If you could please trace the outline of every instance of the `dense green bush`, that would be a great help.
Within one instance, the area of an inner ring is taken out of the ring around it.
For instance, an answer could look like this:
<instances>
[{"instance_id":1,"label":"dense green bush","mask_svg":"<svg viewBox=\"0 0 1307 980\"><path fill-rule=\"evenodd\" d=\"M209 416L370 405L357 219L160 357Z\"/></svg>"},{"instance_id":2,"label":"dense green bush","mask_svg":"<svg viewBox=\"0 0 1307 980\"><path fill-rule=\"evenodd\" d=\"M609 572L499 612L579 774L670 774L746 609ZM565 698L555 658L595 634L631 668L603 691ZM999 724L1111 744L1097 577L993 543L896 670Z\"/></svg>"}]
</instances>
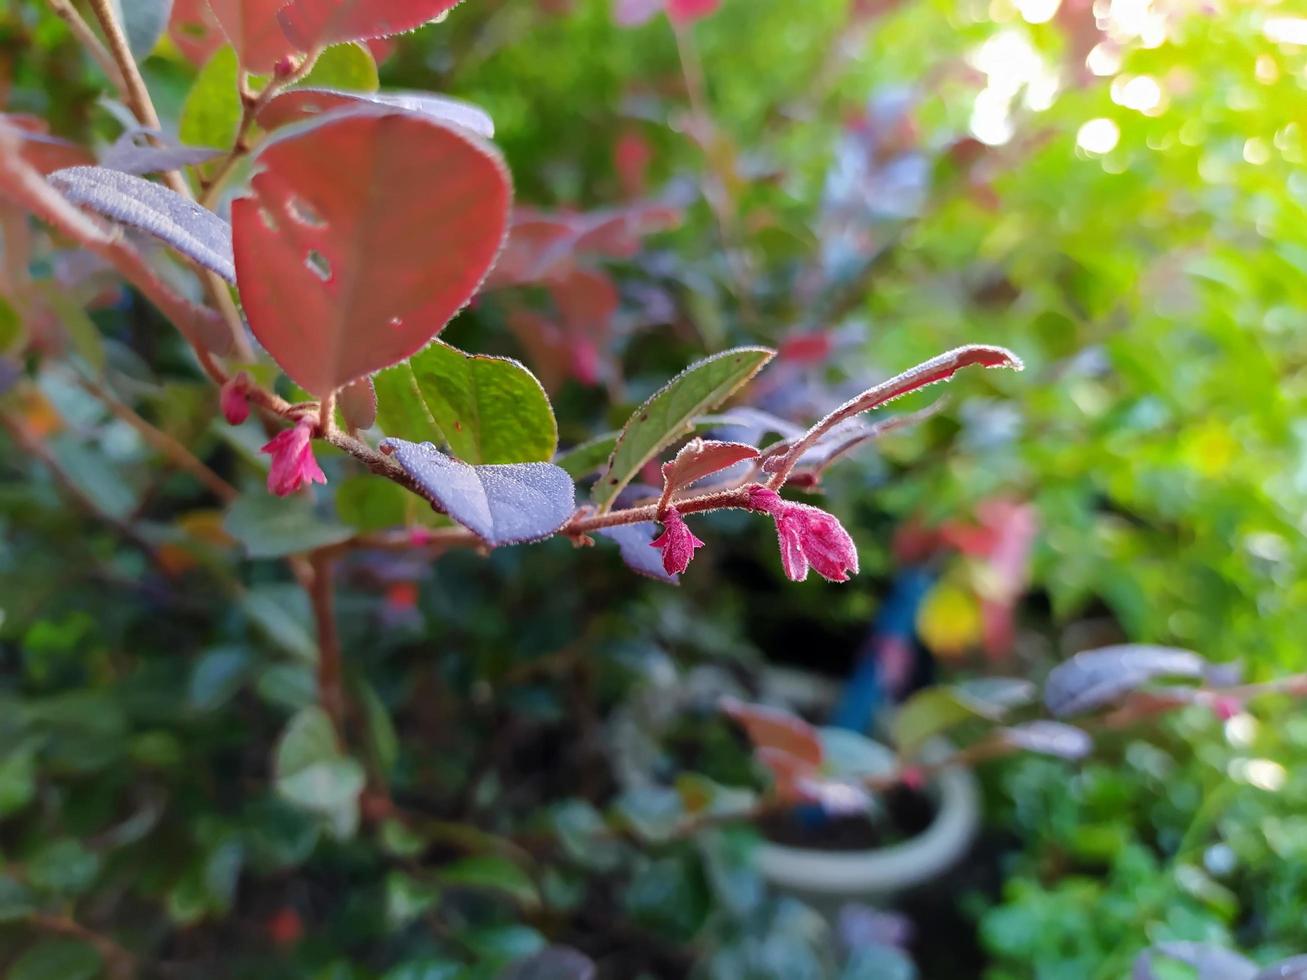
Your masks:
<instances>
[{"instance_id":1,"label":"dense green bush","mask_svg":"<svg viewBox=\"0 0 1307 980\"><path fill-rule=\"evenodd\" d=\"M949 550L918 622L946 681L1015 674L1039 680L1074 651L1125 640L1189 647L1260 682L1299 670L1307 631L1302 341L1307 335L1307 150L1299 108L1307 81L1301 18L1278 6L976 3L728 0L703 20L620 27L607 0L464 2L438 23L401 37L378 69L360 47L323 62L319 84L427 90L463 98L489 113L521 207L567 216L658 206L633 248L576 250L577 290L520 282L486 291L441 337L463 349L519 357L547 384L563 448L615 429L677 370L728 347L766 343L781 353L746 395L750 405L802 426L879 379L963 343L1002 343L1026 359L1027 372L959 375L944 410L830 470L813 500L842 519L859 545L862 574L852 585L786 583L760 516L726 511L693 525L708 542L677 589L631 576L608 540L581 549L559 539L520 549L358 548L335 563L334 617L345 658L343 731L324 708L310 583L344 540L404 526L418 546L447 525L418 499L324 446L326 488L279 503L264 492L259 421L227 426L205 373L157 309L0 197L6 259L31 244L31 267L0 278L0 963L19 980L117 975L372 978L494 977L547 945L581 949L605 977L871 977L912 975L883 921L872 940L760 879L751 811L770 782L716 698L767 696L767 664L844 678L903 561L903 529L970 527L993 499L1031 502L1039 525L1013 642L982 653L982 607L996 596L992 561ZM946 888L905 899L923 976L1120 977L1155 942L1186 940L1239 948L1265 963L1307 948L1301 917L1304 732L1288 697L1209 703L1107 729L1086 762L1031 757L983 765L990 829ZM53 152L106 148L122 133L127 110L53 8L26 0L0 10L4 113L46 120ZM229 50L197 69L165 38L141 64L167 133L197 144L229 145L241 110ZM655 785L633 788L622 768L632 716ZM988 727L969 715L937 721L962 745L980 744ZM266 358L248 373L292 402L302 397ZM185 455L236 490L232 502L183 465ZM684 715L650 721L674 700ZM585 975L558 958L554 976Z\"/></svg>"}]
</instances>

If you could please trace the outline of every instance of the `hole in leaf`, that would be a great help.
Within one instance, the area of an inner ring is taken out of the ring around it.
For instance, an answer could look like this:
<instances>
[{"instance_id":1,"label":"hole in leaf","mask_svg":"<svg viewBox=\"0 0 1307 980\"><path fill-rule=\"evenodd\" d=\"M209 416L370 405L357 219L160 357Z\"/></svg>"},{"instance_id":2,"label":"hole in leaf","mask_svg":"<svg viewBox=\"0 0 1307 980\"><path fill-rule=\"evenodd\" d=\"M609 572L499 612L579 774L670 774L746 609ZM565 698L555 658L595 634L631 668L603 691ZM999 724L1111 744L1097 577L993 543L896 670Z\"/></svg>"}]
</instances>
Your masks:
<instances>
[{"instance_id":1,"label":"hole in leaf","mask_svg":"<svg viewBox=\"0 0 1307 980\"><path fill-rule=\"evenodd\" d=\"M306 255L305 260L306 267L325 283L331 281L332 273L330 264L323 254L311 248Z\"/></svg>"},{"instance_id":2,"label":"hole in leaf","mask_svg":"<svg viewBox=\"0 0 1307 980\"><path fill-rule=\"evenodd\" d=\"M301 111L307 115L321 113L323 110L323 106L315 102L305 101L301 107Z\"/></svg>"},{"instance_id":3,"label":"hole in leaf","mask_svg":"<svg viewBox=\"0 0 1307 980\"><path fill-rule=\"evenodd\" d=\"M326 222L311 204L299 196L291 195L286 202L286 211L292 220L308 227L317 228L322 228L326 226Z\"/></svg>"},{"instance_id":4,"label":"hole in leaf","mask_svg":"<svg viewBox=\"0 0 1307 980\"><path fill-rule=\"evenodd\" d=\"M185 22L178 25L178 29L179 33L186 37L197 40L201 40L207 36L209 32L207 26L201 23L195 22Z\"/></svg>"},{"instance_id":5,"label":"hole in leaf","mask_svg":"<svg viewBox=\"0 0 1307 980\"><path fill-rule=\"evenodd\" d=\"M258 212L261 221L268 230L275 233L279 231L278 225L275 218L271 212L265 208L259 207Z\"/></svg>"},{"instance_id":6,"label":"hole in leaf","mask_svg":"<svg viewBox=\"0 0 1307 980\"><path fill-rule=\"evenodd\" d=\"M403 322L401 318L397 316L393 316L387 321L387 325L397 330L403 326Z\"/></svg>"}]
</instances>

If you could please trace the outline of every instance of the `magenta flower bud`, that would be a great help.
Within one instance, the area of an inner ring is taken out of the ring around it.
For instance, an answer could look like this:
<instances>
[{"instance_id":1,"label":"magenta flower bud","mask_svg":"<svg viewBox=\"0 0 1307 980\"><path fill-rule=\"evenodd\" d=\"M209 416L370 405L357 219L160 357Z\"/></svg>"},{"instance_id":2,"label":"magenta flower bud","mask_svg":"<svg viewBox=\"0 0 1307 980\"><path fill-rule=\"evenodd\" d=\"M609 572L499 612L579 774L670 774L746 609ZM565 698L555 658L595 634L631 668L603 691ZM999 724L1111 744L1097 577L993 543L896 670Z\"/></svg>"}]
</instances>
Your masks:
<instances>
[{"instance_id":1,"label":"magenta flower bud","mask_svg":"<svg viewBox=\"0 0 1307 980\"><path fill-rule=\"evenodd\" d=\"M858 571L857 547L847 532L833 515L812 506L785 501L775 491L765 487L755 486L748 489L750 507L772 515L777 531L782 565L787 577L793 581L804 581L811 567L829 581L843 582Z\"/></svg>"},{"instance_id":2,"label":"magenta flower bud","mask_svg":"<svg viewBox=\"0 0 1307 980\"><path fill-rule=\"evenodd\" d=\"M696 550L704 546L704 542L697 538L684 522L677 510L670 506L662 517L663 532L651 542L650 546L661 551L664 570L670 575L684 573Z\"/></svg>"},{"instance_id":3,"label":"magenta flower bud","mask_svg":"<svg viewBox=\"0 0 1307 980\"><path fill-rule=\"evenodd\" d=\"M311 441L313 426L308 420L300 420L294 427L280 432L260 450L273 456L267 482L268 490L278 496L287 496L297 491L306 483L327 483L326 478L313 456Z\"/></svg>"},{"instance_id":4,"label":"magenta flower bud","mask_svg":"<svg viewBox=\"0 0 1307 980\"><path fill-rule=\"evenodd\" d=\"M220 409L227 422L233 426L242 424L248 417L250 410L245 388L245 379L243 375L237 375L225 382L220 391Z\"/></svg>"}]
</instances>

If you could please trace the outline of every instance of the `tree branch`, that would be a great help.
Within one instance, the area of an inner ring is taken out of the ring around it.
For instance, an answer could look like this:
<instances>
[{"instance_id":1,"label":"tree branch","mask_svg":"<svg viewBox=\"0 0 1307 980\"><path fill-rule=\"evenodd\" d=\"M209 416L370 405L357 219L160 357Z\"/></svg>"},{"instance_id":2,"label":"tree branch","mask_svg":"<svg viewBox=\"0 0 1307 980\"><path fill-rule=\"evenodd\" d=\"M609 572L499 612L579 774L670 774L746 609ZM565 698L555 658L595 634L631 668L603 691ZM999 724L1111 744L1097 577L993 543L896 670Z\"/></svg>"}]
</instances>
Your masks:
<instances>
[{"instance_id":1,"label":"tree branch","mask_svg":"<svg viewBox=\"0 0 1307 980\"><path fill-rule=\"evenodd\" d=\"M342 671L342 657L334 611L334 557L321 551L308 556L311 569L307 585L315 619L319 649L317 672L317 691L319 703L332 722L338 738L343 739L345 731L345 704Z\"/></svg>"}]
</instances>

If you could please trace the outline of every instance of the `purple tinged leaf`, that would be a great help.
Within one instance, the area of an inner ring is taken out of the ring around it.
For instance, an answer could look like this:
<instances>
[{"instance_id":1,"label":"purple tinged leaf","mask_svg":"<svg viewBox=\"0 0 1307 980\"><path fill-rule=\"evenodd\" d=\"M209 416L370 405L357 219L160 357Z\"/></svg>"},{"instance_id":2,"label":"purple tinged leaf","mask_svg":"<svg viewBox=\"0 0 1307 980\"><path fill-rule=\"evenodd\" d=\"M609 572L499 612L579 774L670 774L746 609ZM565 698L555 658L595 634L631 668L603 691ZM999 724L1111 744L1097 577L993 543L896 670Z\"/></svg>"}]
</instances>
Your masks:
<instances>
[{"instance_id":1,"label":"purple tinged leaf","mask_svg":"<svg viewBox=\"0 0 1307 980\"><path fill-rule=\"evenodd\" d=\"M438 121L456 125L486 139L494 137L494 123L490 116L479 107L461 100L422 92L397 91L365 93L341 91L329 88L303 87L281 93L268 102L258 115L258 123L266 129L272 129L307 119L315 118L330 111L369 106L404 110L433 118Z\"/></svg>"},{"instance_id":2,"label":"purple tinged leaf","mask_svg":"<svg viewBox=\"0 0 1307 980\"><path fill-rule=\"evenodd\" d=\"M627 566L637 573L654 579L672 584L679 584L679 576L668 574L663 567L660 553L649 545L658 532L658 526L652 522L640 522L599 529L598 533L616 542L623 560Z\"/></svg>"},{"instance_id":3,"label":"purple tinged leaf","mask_svg":"<svg viewBox=\"0 0 1307 980\"><path fill-rule=\"evenodd\" d=\"M550 463L530 463L471 466L442 453L429 443L416 443L390 438L381 443L382 451L392 455L409 476L416 481L430 500L492 547L534 541L549 537L563 527L573 514L575 502L573 482L567 472Z\"/></svg>"},{"instance_id":4,"label":"purple tinged leaf","mask_svg":"<svg viewBox=\"0 0 1307 980\"><path fill-rule=\"evenodd\" d=\"M1053 715L1064 716L1082 713L1108 704L1152 679L1162 676L1202 677L1207 665L1205 659L1190 651L1177 648L1137 644L1121 644L1081 652L1054 668L1047 677L1044 690L1045 705Z\"/></svg>"},{"instance_id":5,"label":"purple tinged leaf","mask_svg":"<svg viewBox=\"0 0 1307 980\"><path fill-rule=\"evenodd\" d=\"M100 165L105 168L133 175L142 175L163 172L204 163L221 155L222 151L217 148L181 146L154 134L154 139L162 141L163 146L150 142L151 131L139 128L125 131L101 156Z\"/></svg>"},{"instance_id":6,"label":"purple tinged leaf","mask_svg":"<svg viewBox=\"0 0 1307 980\"><path fill-rule=\"evenodd\" d=\"M1297 955L1266 967L1256 974L1254 980L1307 980L1307 955Z\"/></svg>"},{"instance_id":7,"label":"purple tinged leaf","mask_svg":"<svg viewBox=\"0 0 1307 980\"><path fill-rule=\"evenodd\" d=\"M1188 941L1170 941L1157 944L1143 951L1135 962L1132 972L1132 980L1156 980L1158 974L1153 966L1156 957L1160 956L1183 963L1196 969L1198 973L1198 980L1261 980L1262 975L1254 963L1234 951L1210 944Z\"/></svg>"},{"instance_id":8,"label":"purple tinged leaf","mask_svg":"<svg viewBox=\"0 0 1307 980\"><path fill-rule=\"evenodd\" d=\"M79 166L56 171L47 178L69 200L104 217L154 236L203 267L234 284L235 276L230 226L219 216L163 186L136 176L98 166Z\"/></svg>"},{"instance_id":9,"label":"purple tinged leaf","mask_svg":"<svg viewBox=\"0 0 1307 980\"><path fill-rule=\"evenodd\" d=\"M550 946L530 956L511 965L499 976L499 980L592 980L596 975L596 967L593 961L577 950L564 946Z\"/></svg>"},{"instance_id":10,"label":"purple tinged leaf","mask_svg":"<svg viewBox=\"0 0 1307 980\"><path fill-rule=\"evenodd\" d=\"M1001 729L1000 733L1003 739L1014 746L1030 751L1074 760L1085 757L1092 748L1092 740L1088 733L1077 727L1054 721L1038 720Z\"/></svg>"}]
</instances>

